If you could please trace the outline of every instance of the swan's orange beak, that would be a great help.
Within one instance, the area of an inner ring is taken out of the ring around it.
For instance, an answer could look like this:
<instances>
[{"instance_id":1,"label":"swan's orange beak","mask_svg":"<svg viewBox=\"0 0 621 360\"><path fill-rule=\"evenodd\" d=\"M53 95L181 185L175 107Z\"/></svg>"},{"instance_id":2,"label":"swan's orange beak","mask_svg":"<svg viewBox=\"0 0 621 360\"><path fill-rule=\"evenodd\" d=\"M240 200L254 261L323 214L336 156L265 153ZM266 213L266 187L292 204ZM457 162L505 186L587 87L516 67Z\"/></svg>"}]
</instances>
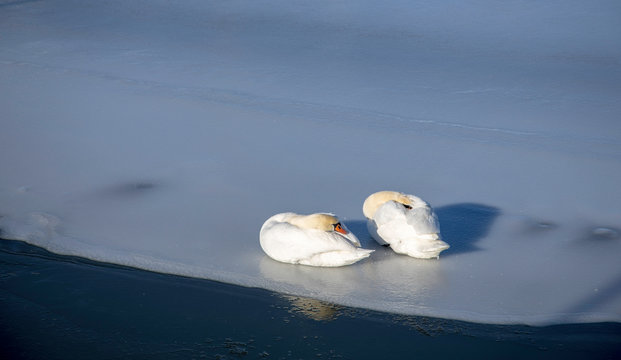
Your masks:
<instances>
[{"instance_id":1,"label":"swan's orange beak","mask_svg":"<svg viewBox=\"0 0 621 360\"><path fill-rule=\"evenodd\" d=\"M335 225L334 230L342 234L348 234L348 232L342 227L340 223L339 223Z\"/></svg>"}]
</instances>

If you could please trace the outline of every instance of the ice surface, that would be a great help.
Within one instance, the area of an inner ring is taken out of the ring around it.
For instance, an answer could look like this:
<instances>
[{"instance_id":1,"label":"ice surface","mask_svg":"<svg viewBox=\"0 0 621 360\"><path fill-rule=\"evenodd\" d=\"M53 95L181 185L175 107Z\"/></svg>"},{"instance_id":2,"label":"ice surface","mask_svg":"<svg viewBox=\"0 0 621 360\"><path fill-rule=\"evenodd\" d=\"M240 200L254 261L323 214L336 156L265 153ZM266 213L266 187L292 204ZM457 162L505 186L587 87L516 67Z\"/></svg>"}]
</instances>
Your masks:
<instances>
[{"instance_id":1,"label":"ice surface","mask_svg":"<svg viewBox=\"0 0 621 360\"><path fill-rule=\"evenodd\" d=\"M20 239L56 252L152 270L224 281L385 311L495 323L538 324L621 320L621 191L621 47L620 2L462 2L207 1L58 1L0 1L0 227L2 237ZM367 247L377 249L369 259L345 268L321 269L276 263L262 253L257 236L262 224L269 216L283 211L336 213ZM452 246L436 261L416 260L377 246L368 235L361 208L366 195L385 188L414 194L430 202L438 214L444 239Z\"/></svg>"}]
</instances>

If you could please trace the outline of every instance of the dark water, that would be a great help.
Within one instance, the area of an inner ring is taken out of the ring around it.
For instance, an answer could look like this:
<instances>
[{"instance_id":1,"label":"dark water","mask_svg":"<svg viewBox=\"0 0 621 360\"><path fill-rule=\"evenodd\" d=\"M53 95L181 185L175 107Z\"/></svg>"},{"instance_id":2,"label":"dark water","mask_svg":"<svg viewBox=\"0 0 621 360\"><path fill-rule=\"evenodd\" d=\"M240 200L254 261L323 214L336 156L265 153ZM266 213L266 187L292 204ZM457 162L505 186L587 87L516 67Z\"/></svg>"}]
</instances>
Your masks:
<instances>
[{"instance_id":1,"label":"dark water","mask_svg":"<svg viewBox=\"0 0 621 360\"><path fill-rule=\"evenodd\" d=\"M102 264L72 257L59 256L17 241L0 240L0 359L375 359L379 358L402 359L452 358L505 359L621 359L621 323L608 323L541 327L484 325L423 317L403 316L343 307L303 298L286 297L261 289L247 288L210 281L179 277Z\"/></svg>"}]
</instances>

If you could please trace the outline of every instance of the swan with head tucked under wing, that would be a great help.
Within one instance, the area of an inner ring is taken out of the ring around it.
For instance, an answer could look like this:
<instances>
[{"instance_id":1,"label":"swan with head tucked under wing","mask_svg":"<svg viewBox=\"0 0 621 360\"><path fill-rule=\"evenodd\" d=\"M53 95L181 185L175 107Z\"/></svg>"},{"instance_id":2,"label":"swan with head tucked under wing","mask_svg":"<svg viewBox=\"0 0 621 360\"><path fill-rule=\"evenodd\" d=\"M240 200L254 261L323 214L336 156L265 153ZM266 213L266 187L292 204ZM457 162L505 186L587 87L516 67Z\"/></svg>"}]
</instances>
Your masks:
<instances>
[{"instance_id":1,"label":"swan with head tucked under wing","mask_svg":"<svg viewBox=\"0 0 621 360\"><path fill-rule=\"evenodd\" d=\"M380 245L389 245L395 252L413 257L426 259L439 258L440 253L450 246L440 238L440 231L438 219L428 203L415 196L393 191L380 191L369 196L365 201L363 207L363 213L368 220L367 225L370 234Z\"/></svg>"},{"instance_id":2,"label":"swan with head tucked under wing","mask_svg":"<svg viewBox=\"0 0 621 360\"><path fill-rule=\"evenodd\" d=\"M301 215L289 212L275 215L269 218L263 225L260 231L260 244L264 252L273 259L282 262L315 266L334 267L352 264L369 256L374 251L360 248L360 243L356 236L352 233L332 214L322 213L307 215Z\"/></svg>"}]
</instances>

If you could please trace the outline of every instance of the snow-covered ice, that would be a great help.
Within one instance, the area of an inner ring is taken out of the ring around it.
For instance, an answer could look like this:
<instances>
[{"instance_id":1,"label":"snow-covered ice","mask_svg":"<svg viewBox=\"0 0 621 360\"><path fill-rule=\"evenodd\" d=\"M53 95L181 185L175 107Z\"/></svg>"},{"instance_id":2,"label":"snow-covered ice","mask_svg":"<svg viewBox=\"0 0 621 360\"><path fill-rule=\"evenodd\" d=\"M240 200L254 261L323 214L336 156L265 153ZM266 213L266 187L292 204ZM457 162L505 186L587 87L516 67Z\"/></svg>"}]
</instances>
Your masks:
<instances>
[{"instance_id":1,"label":"snow-covered ice","mask_svg":"<svg viewBox=\"0 0 621 360\"><path fill-rule=\"evenodd\" d=\"M621 121L621 4L617 1L486 1L226 1L7 1L0 1L0 234L57 252L163 272L213 279L384 311L494 323L540 324L621 320ZM373 253L370 258L348 267L325 269L277 263L262 253L257 236L262 223L272 215L283 211L336 213ZM382 189L415 194L430 202L438 214L444 239L452 246L436 262L414 259L377 246L367 233L361 206L366 196Z\"/></svg>"}]
</instances>

